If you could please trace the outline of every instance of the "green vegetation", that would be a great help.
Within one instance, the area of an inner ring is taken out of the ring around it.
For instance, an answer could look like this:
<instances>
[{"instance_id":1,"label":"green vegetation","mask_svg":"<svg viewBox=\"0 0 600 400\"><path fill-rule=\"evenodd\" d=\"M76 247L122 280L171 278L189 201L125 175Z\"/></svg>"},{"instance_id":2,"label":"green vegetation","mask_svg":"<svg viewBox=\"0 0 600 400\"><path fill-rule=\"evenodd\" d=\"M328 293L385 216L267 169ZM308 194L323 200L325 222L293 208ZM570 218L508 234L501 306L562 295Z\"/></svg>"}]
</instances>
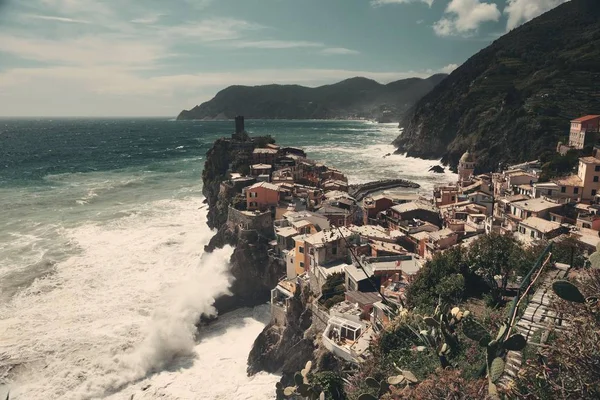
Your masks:
<instances>
[{"instance_id":1,"label":"green vegetation","mask_svg":"<svg viewBox=\"0 0 600 400\"><path fill-rule=\"evenodd\" d=\"M229 87L221 91L211 100L193 108L189 111L182 111L177 119L230 119L240 114L250 119L320 119L343 118L380 118L384 115L396 121L418 100L435 87L447 75L439 74L426 79L414 78L406 79L383 85L367 78L351 78L335 84L312 88L294 85L234 86Z\"/></svg>"},{"instance_id":2,"label":"green vegetation","mask_svg":"<svg viewBox=\"0 0 600 400\"><path fill-rule=\"evenodd\" d=\"M321 303L328 309L334 305L339 303L345 300L345 277L344 273L334 273L328 277L325 283L322 288Z\"/></svg>"},{"instance_id":3,"label":"green vegetation","mask_svg":"<svg viewBox=\"0 0 600 400\"><path fill-rule=\"evenodd\" d=\"M436 158L441 157L455 167L461 155L468 147L476 154L479 170L495 170L501 162L521 162L535 159L545 151L554 151L558 142L568 135L571 119L584 115L598 113L600 108L600 45L600 3L596 0L572 0L509 32L469 59L433 90L419 101L403 124L405 131L395 142L399 149L412 155Z\"/></svg>"}]
</instances>

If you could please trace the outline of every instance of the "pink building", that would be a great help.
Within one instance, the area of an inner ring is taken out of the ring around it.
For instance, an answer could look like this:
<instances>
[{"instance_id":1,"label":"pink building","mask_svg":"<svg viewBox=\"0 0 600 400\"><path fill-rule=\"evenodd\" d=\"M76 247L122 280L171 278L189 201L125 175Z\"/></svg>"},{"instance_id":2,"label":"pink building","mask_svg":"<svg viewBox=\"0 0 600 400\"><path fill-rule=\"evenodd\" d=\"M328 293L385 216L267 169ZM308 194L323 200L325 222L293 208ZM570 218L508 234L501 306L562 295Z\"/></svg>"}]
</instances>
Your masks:
<instances>
[{"instance_id":1,"label":"pink building","mask_svg":"<svg viewBox=\"0 0 600 400\"><path fill-rule=\"evenodd\" d=\"M587 143L592 143L600 129L600 115L588 115L572 120L571 123L569 142L569 146L570 146L576 149L583 149Z\"/></svg>"},{"instance_id":2,"label":"pink building","mask_svg":"<svg viewBox=\"0 0 600 400\"><path fill-rule=\"evenodd\" d=\"M265 211L278 205L279 201L279 187L275 185L265 182L259 182L247 188L246 189L247 210L251 211L258 210Z\"/></svg>"}]
</instances>

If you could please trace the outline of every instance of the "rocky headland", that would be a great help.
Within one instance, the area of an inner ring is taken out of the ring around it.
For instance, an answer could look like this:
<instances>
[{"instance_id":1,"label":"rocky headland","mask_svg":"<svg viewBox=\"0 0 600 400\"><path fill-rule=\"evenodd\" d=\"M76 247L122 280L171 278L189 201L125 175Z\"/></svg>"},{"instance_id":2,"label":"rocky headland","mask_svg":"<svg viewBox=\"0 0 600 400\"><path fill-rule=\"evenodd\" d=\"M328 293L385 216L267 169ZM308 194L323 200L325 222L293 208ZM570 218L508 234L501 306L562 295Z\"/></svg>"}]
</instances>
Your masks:
<instances>
[{"instance_id":1,"label":"rocky headland","mask_svg":"<svg viewBox=\"0 0 600 400\"><path fill-rule=\"evenodd\" d=\"M468 149L478 158L478 170L483 172L497 169L499 163L517 163L535 159L545 151L554 153L558 140L565 142L568 134L564 122L600 108L600 21L600 0L572 0L563 4L504 35L466 61L431 91L419 100L400 125L405 130L394 142L400 152L414 157L436 159L442 159L454 169L463 153Z\"/></svg>"}]
</instances>

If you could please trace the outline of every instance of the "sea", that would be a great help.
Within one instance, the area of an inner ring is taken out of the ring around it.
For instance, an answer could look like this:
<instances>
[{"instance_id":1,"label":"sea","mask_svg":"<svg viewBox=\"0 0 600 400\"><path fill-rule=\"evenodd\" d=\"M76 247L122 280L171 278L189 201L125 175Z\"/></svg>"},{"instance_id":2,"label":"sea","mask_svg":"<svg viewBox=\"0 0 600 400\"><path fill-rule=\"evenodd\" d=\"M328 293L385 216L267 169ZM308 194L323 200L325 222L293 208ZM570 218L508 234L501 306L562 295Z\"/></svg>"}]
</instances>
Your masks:
<instances>
[{"instance_id":1,"label":"sea","mask_svg":"<svg viewBox=\"0 0 600 400\"><path fill-rule=\"evenodd\" d=\"M9 389L12 400L61 399L273 399L277 375L263 373L249 378L246 374L247 356L256 337L270 319L268 305L238 310L219 317L215 323L197 328L199 315L214 313L213 299L227 292L231 281L228 262L231 247L204 255L203 248L214 233L207 228L201 177L205 156L215 139L232 134L233 122L224 121L205 122L123 118L119 119L0 119L0 399ZM405 178L423 185L417 192L429 195L434 185L457 179L453 173L435 174L427 170L438 162L393 155L392 141L400 132L396 124L379 124L363 121L254 121L246 121L246 130L253 135L272 135L280 145L304 147L310 158L344 170L352 184L386 178Z\"/></svg>"}]
</instances>

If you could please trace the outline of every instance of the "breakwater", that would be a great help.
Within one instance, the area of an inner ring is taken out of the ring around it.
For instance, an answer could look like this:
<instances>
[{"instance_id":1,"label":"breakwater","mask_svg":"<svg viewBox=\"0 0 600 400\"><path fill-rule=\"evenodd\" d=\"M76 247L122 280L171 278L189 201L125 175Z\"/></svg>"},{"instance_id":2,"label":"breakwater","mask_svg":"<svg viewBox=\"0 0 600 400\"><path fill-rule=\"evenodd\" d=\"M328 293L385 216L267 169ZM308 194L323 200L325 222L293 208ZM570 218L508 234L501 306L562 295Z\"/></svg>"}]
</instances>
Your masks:
<instances>
[{"instance_id":1,"label":"breakwater","mask_svg":"<svg viewBox=\"0 0 600 400\"><path fill-rule=\"evenodd\" d=\"M419 189L420 185L414 182L402 179L384 179L386 180L381 180L369 182L368 183L351 185L349 189L349 194L353 197L358 201L362 201L365 197L375 192L383 190L401 187Z\"/></svg>"}]
</instances>

